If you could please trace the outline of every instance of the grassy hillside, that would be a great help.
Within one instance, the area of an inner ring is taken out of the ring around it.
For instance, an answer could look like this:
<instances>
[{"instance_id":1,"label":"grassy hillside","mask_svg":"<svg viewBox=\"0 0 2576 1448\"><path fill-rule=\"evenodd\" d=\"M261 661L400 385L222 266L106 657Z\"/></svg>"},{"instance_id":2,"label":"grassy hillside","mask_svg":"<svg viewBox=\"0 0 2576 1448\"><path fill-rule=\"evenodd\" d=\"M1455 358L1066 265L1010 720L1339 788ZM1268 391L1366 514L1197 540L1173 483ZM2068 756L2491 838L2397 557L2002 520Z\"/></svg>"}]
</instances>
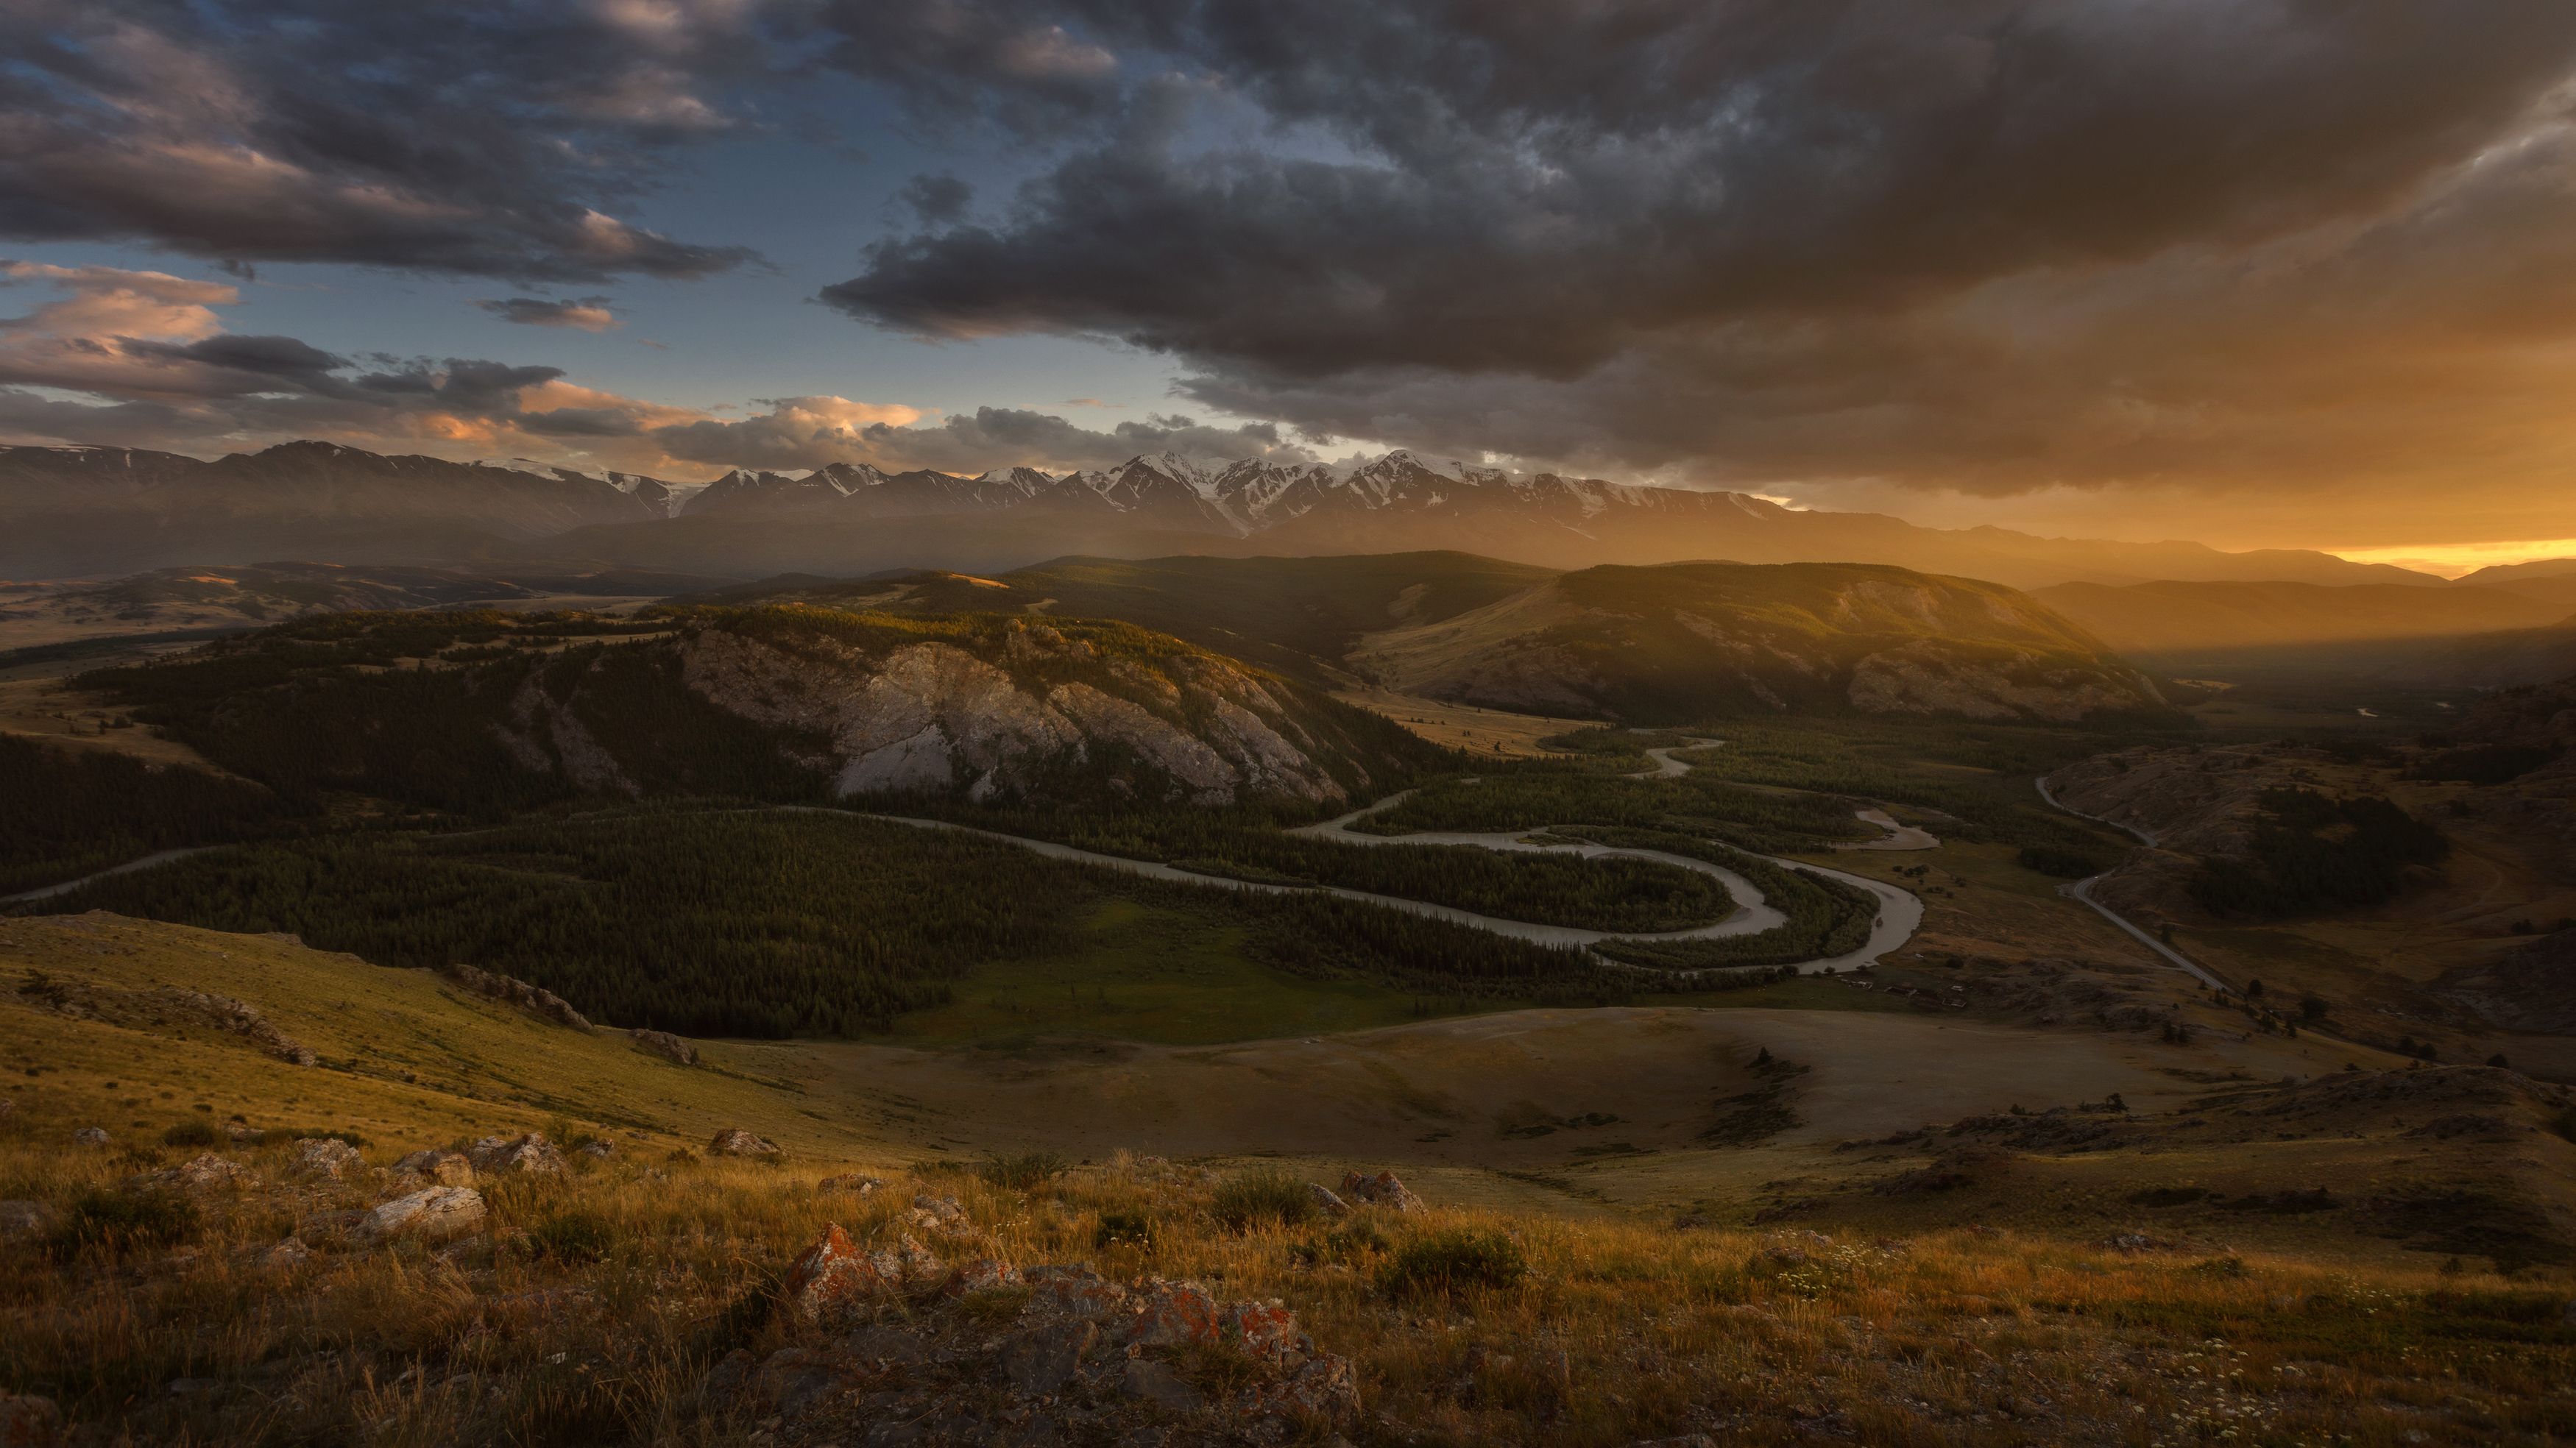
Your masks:
<instances>
[{"instance_id":1,"label":"grassy hillside","mask_svg":"<svg viewBox=\"0 0 2576 1448\"><path fill-rule=\"evenodd\" d=\"M1443 619L1481 607L1554 576L1551 571L1452 551L1302 558L1185 556L1139 560L1067 558L986 577L934 573L878 580L779 579L707 595L712 602L805 602L906 612L1017 611L1123 620L1313 682L1343 681L1342 660L1364 633Z\"/></svg>"},{"instance_id":2,"label":"grassy hillside","mask_svg":"<svg viewBox=\"0 0 2576 1448\"><path fill-rule=\"evenodd\" d=\"M1958 1445L2079 1442L2548 1443L2576 1430L2576 1326L2567 1321L2563 1190L2575 1149L2548 1125L2566 1101L2502 1071L2360 1070L2278 1085L2198 1052L2171 1058L2216 1079L2157 1111L2105 1103L1970 1115L1943 1129L1801 1146L1725 1144L1579 1157L1566 1149L1605 1133L1575 1121L1488 1145L1495 1168L1404 1169L1426 1208L1319 1216L1302 1181L1384 1161L1344 1154L1177 1162L1125 1152L991 1154L918 1059L878 1053L831 1078L796 1048L710 1044L695 1068L399 972L274 942L93 917L0 923L0 1060L15 1081L0 1128L0 1192L31 1225L0 1247L0 1391L45 1395L85 1435L194 1442L848 1443L896 1402L943 1411L930 1441L983 1442L1045 1415L1211 1442L1257 1431L1281 1370L1225 1336L1139 1345L1157 1395L1124 1391L1114 1342L1042 1401L1025 1364L1060 1323L1032 1285L939 1290L960 1263L1089 1264L1111 1283L1204 1282L1219 1302L1279 1300L1321 1353L1348 1359L1359 1411L1289 1412L1272 1437L1613 1446L1679 1434ZM1603 1080L1659 1069L1656 1043L1684 1030L1692 1121L1832 1111L1854 1064L1903 1056L1869 1019L1834 1023L1869 1051L1837 1058L1824 1031L1759 1057L1646 1016L1617 1023L1640 1048ZM450 1245L368 1241L352 1221L413 1185L388 1170L406 1152L533 1129L607 1154L572 1153L561 1174L474 1173L485 1221ZM846 1329L807 1323L781 1285L793 1258L835 1222L869 1248L912 1238L946 1264ZM297 1068L212 1017L188 991L237 999L319 1058ZM146 1178L212 1152L253 1172L247 1184L162 1188ZM298 1173L298 1138L330 1130L362 1143L337 1179ZM1156 1073L1200 1071L1201 1052L1107 1062L1133 1100ZM709 1136L738 1125L785 1148L776 1163L709 1158ZM1482 1056L1435 1082L1361 1073L1385 1097L1471 1090ZM1988 1042L1990 1076L2049 1053L2053 1037ZM1294 1076L1338 1117L1363 1099L1311 1068ZM1942 1109L1918 1056L1912 1110ZM1487 1040L1547 1035L1528 1020L1496 1022ZM106 1148L66 1146L80 1126L109 1131ZM2474 1126L2406 1135L2423 1121L2473 1117ZM1561 1164L1511 1168L1509 1153L1544 1151Z\"/></svg>"},{"instance_id":3,"label":"grassy hillside","mask_svg":"<svg viewBox=\"0 0 2576 1448\"><path fill-rule=\"evenodd\" d=\"M1607 713L1633 724L1680 724L1722 717L1792 713L1918 714L2072 722L2089 717L2164 713L2156 688L2085 632L2019 592L1996 585L1860 564L1676 564L1650 568L1603 567L1570 574L1449 620L1372 635L1352 657L1358 671L1399 692L1561 713Z\"/></svg>"},{"instance_id":4,"label":"grassy hillside","mask_svg":"<svg viewBox=\"0 0 2576 1448\"><path fill-rule=\"evenodd\" d=\"M371 832L216 851L138 874L111 877L35 909L103 909L231 931L285 933L386 966L476 965L537 983L599 1020L699 1034L762 1037L879 1035L910 1030L912 1014L996 999L1033 978L1080 982L1070 1004L1099 1010L1047 1011L1056 1029L1133 1029L1106 995L1114 981L1124 1007L1245 994L1219 1013L1241 1035L1271 1035L1308 1020L1307 997L1368 1000L1365 1023L1403 1018L1417 999L1557 999L1599 995L1610 986L1578 956L1447 923L1317 896L1257 894L1141 880L986 839L821 811L784 814L648 808L440 836ZM1522 913L1551 891L1620 908L1615 883L1576 874L1574 863L1450 849L1393 881L1424 897ZM1345 847L1337 852L1383 872L1400 864ZM1202 942L1188 954L1161 948L1179 937ZM1659 894L1627 908L1673 908ZM1665 870L1681 886L1701 880Z\"/></svg>"},{"instance_id":5,"label":"grassy hillside","mask_svg":"<svg viewBox=\"0 0 2576 1448\"><path fill-rule=\"evenodd\" d=\"M793 801L843 795L1048 801L1201 803L1275 797L1318 803L1404 779L1438 754L1392 723L1170 638L1121 623L967 615L900 616L797 607L696 607L619 621L576 614L345 614L293 623L145 666L97 671L80 682L308 812L342 793L483 819L573 799L688 794Z\"/></svg>"}]
</instances>

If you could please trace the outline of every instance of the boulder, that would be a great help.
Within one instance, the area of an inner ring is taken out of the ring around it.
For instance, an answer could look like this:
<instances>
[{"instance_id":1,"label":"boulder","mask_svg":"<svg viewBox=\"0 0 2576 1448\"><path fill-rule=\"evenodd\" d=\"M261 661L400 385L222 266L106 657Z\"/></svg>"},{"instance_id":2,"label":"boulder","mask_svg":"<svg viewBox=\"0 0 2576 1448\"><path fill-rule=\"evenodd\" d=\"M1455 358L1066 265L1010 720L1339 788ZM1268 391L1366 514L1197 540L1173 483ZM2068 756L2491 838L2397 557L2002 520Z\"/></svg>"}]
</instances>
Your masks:
<instances>
[{"instance_id":1,"label":"boulder","mask_svg":"<svg viewBox=\"0 0 2576 1448\"><path fill-rule=\"evenodd\" d=\"M787 1299L799 1317L809 1321L830 1324L853 1316L896 1287L900 1272L877 1260L887 1255L864 1252L838 1224L829 1224L822 1235L792 1263L782 1286Z\"/></svg>"},{"instance_id":2,"label":"boulder","mask_svg":"<svg viewBox=\"0 0 2576 1448\"><path fill-rule=\"evenodd\" d=\"M1105 1319L1124 1310L1130 1297L1126 1289L1085 1267L1044 1265L1026 1269L1021 1275L1022 1283L1034 1289L1030 1306L1039 1312Z\"/></svg>"},{"instance_id":3,"label":"boulder","mask_svg":"<svg viewBox=\"0 0 2576 1448\"><path fill-rule=\"evenodd\" d=\"M296 1157L290 1169L295 1175L309 1179L339 1181L350 1170L362 1165L362 1156L355 1147L335 1138L303 1138L294 1142Z\"/></svg>"},{"instance_id":4,"label":"boulder","mask_svg":"<svg viewBox=\"0 0 2576 1448\"><path fill-rule=\"evenodd\" d=\"M1122 1342L1137 1346L1216 1345L1223 1339L1219 1304L1205 1286L1193 1281L1171 1281L1157 1277L1147 1279L1133 1294L1130 1313L1117 1327Z\"/></svg>"},{"instance_id":5,"label":"boulder","mask_svg":"<svg viewBox=\"0 0 2576 1448\"><path fill-rule=\"evenodd\" d=\"M615 1144L605 1139L594 1139L585 1143L576 1150L578 1155L596 1161L607 1161L615 1155Z\"/></svg>"},{"instance_id":6,"label":"boulder","mask_svg":"<svg viewBox=\"0 0 2576 1448\"><path fill-rule=\"evenodd\" d=\"M565 1164L561 1153L544 1134L533 1132L510 1138L495 1136L477 1140L466 1154L474 1171L491 1174L512 1172L541 1174L560 1174Z\"/></svg>"},{"instance_id":7,"label":"boulder","mask_svg":"<svg viewBox=\"0 0 2576 1448\"><path fill-rule=\"evenodd\" d=\"M1031 1327L1004 1338L997 1353L1001 1376L1018 1391L1037 1396L1053 1395L1074 1377L1086 1355L1098 1344L1101 1335L1098 1326L1082 1318Z\"/></svg>"},{"instance_id":8,"label":"boulder","mask_svg":"<svg viewBox=\"0 0 2576 1448\"><path fill-rule=\"evenodd\" d=\"M226 1158L207 1152L180 1166L129 1178L127 1185L133 1189L176 1191L195 1193L255 1187L260 1182L257 1174Z\"/></svg>"},{"instance_id":9,"label":"boulder","mask_svg":"<svg viewBox=\"0 0 2576 1448\"><path fill-rule=\"evenodd\" d=\"M33 1200L0 1200L0 1241L13 1240L40 1235L50 1226L51 1212L44 1204Z\"/></svg>"},{"instance_id":10,"label":"boulder","mask_svg":"<svg viewBox=\"0 0 2576 1448\"><path fill-rule=\"evenodd\" d=\"M715 1133L707 1152L712 1156L742 1157L774 1160L783 1157L783 1152L776 1144L743 1128L728 1128Z\"/></svg>"},{"instance_id":11,"label":"boulder","mask_svg":"<svg viewBox=\"0 0 2576 1448\"><path fill-rule=\"evenodd\" d=\"M104 1147L110 1144L110 1136L103 1128L91 1126L78 1129L73 1135L73 1140L76 1144L87 1147Z\"/></svg>"},{"instance_id":12,"label":"boulder","mask_svg":"<svg viewBox=\"0 0 2576 1448\"><path fill-rule=\"evenodd\" d=\"M1346 1173L1341 1189L1341 1195L1352 1200L1393 1210L1400 1213L1417 1213L1426 1209L1424 1202L1390 1171L1383 1171L1368 1176L1354 1170Z\"/></svg>"},{"instance_id":13,"label":"boulder","mask_svg":"<svg viewBox=\"0 0 2576 1448\"><path fill-rule=\"evenodd\" d=\"M1124 1363L1118 1388L1124 1396L1146 1402L1172 1413L1194 1413L1204 1405L1204 1398L1198 1389L1165 1364L1146 1358L1131 1358Z\"/></svg>"},{"instance_id":14,"label":"boulder","mask_svg":"<svg viewBox=\"0 0 2576 1448\"><path fill-rule=\"evenodd\" d=\"M458 1186L473 1185L475 1168L467 1157L459 1153L434 1148L412 1152L395 1163L395 1171L402 1176L422 1178L428 1184Z\"/></svg>"},{"instance_id":15,"label":"boulder","mask_svg":"<svg viewBox=\"0 0 2576 1448\"><path fill-rule=\"evenodd\" d=\"M1348 1216L1351 1210L1349 1203L1340 1195L1318 1183L1309 1182L1308 1186L1309 1194L1317 1210L1326 1217L1336 1219Z\"/></svg>"},{"instance_id":16,"label":"boulder","mask_svg":"<svg viewBox=\"0 0 2576 1448\"><path fill-rule=\"evenodd\" d=\"M1021 1275L1012 1264L998 1259L984 1258L966 1262L949 1280L946 1290L953 1295L995 1290L1021 1285Z\"/></svg>"},{"instance_id":17,"label":"boulder","mask_svg":"<svg viewBox=\"0 0 2576 1448\"><path fill-rule=\"evenodd\" d=\"M34 1395L22 1395L0 1391L0 1448L48 1448L58 1441L63 1419L59 1409L51 1399Z\"/></svg>"},{"instance_id":18,"label":"boulder","mask_svg":"<svg viewBox=\"0 0 2576 1448\"><path fill-rule=\"evenodd\" d=\"M697 1050L688 1040L670 1032L635 1027L628 1033L637 1049L663 1058L683 1066L695 1066L699 1059Z\"/></svg>"},{"instance_id":19,"label":"boulder","mask_svg":"<svg viewBox=\"0 0 2576 1448\"><path fill-rule=\"evenodd\" d=\"M486 1205L479 1192L469 1187L441 1186L426 1188L384 1203L364 1215L352 1234L361 1243L380 1243L403 1235L439 1243L479 1231L486 1219Z\"/></svg>"},{"instance_id":20,"label":"boulder","mask_svg":"<svg viewBox=\"0 0 2576 1448\"><path fill-rule=\"evenodd\" d=\"M967 1224L964 1210L954 1197L935 1197L924 1194L915 1194L911 1210L906 1215L907 1221L914 1226L926 1230L960 1230Z\"/></svg>"},{"instance_id":21,"label":"boulder","mask_svg":"<svg viewBox=\"0 0 2576 1448\"><path fill-rule=\"evenodd\" d=\"M311 1258L311 1249L299 1238L289 1236L270 1246L254 1253L253 1264L264 1270L275 1272L291 1271Z\"/></svg>"}]
</instances>

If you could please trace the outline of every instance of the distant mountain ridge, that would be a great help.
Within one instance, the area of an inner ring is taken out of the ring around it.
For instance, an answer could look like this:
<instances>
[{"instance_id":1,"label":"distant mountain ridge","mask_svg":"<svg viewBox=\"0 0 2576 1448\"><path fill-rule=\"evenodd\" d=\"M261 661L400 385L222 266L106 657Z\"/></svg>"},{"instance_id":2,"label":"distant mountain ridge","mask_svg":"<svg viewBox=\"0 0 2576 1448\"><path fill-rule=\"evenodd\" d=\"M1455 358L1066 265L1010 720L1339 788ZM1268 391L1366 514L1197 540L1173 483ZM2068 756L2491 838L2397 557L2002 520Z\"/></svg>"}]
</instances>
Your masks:
<instances>
[{"instance_id":1,"label":"distant mountain ridge","mask_svg":"<svg viewBox=\"0 0 2576 1448\"><path fill-rule=\"evenodd\" d=\"M1435 461L1404 450L1338 465L1250 459L1215 465L1169 453L1057 476L1022 467L963 477L923 469L893 474L852 462L792 473L738 468L706 486L528 462L460 463L303 441L210 461L123 448L0 447L0 576L59 577L284 558L329 562L430 563L537 557L748 577L795 571L846 575L891 567L1014 568L1074 552L1133 557L1180 553L1316 555L1454 549L1545 567L1688 561L1885 563L2027 587L2074 581L2129 583L2158 579L2391 583L2442 589L2440 578L2296 549L2231 554L2203 545L2044 538L2003 528L1931 529L1883 515L1796 510L1750 494L1621 483Z\"/></svg>"}]
</instances>

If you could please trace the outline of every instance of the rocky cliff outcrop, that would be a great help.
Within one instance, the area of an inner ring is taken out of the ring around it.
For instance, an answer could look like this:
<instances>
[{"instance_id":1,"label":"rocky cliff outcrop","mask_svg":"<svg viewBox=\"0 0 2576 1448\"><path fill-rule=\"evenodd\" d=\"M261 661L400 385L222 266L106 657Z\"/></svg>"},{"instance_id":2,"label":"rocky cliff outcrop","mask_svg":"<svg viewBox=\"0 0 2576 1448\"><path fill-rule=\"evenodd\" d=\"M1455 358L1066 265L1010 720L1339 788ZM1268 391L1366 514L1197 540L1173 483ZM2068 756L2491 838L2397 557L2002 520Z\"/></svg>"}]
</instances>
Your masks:
<instances>
[{"instance_id":1,"label":"rocky cliff outcrop","mask_svg":"<svg viewBox=\"0 0 2576 1448\"><path fill-rule=\"evenodd\" d=\"M806 629L765 619L761 628L697 627L679 646L687 687L729 713L821 740L837 796L960 792L972 800L1041 795L1068 773L1098 773L1114 792L1141 799L1223 804L1262 794L1309 801L1342 799L1347 791L1317 754L1317 740L1283 690L1230 661L1122 627L1073 630L1017 618L921 637L928 629L834 627L817 614Z\"/></svg>"}]
</instances>

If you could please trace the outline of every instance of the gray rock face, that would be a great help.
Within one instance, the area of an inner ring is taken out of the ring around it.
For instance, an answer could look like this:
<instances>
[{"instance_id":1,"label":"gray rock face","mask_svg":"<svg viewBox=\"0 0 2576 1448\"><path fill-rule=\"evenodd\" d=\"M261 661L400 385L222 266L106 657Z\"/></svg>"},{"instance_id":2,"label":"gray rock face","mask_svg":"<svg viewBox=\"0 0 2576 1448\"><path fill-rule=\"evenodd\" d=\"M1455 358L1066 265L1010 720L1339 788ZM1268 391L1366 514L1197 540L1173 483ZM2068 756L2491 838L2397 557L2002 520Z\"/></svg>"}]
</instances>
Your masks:
<instances>
[{"instance_id":1,"label":"gray rock face","mask_svg":"<svg viewBox=\"0 0 2576 1448\"><path fill-rule=\"evenodd\" d=\"M102 1148L110 1144L110 1136L103 1128L92 1126L78 1129L73 1135L73 1141L80 1146Z\"/></svg>"},{"instance_id":2,"label":"gray rock face","mask_svg":"<svg viewBox=\"0 0 2576 1448\"><path fill-rule=\"evenodd\" d=\"M1259 793L1313 800L1341 798L1344 791L1287 731L1296 729L1280 701L1255 677L1213 656L1185 655L1147 665L1128 659L1105 660L1095 646L1043 624L1015 624L996 663L950 641L906 643L876 658L828 639L803 640L795 652L741 634L708 629L684 647L683 673L689 687L731 713L828 737L840 796L960 790L976 799L1036 785L1050 769L1108 754L1140 761L1188 801L1218 805Z\"/></svg>"},{"instance_id":3,"label":"gray rock face","mask_svg":"<svg viewBox=\"0 0 2576 1448\"><path fill-rule=\"evenodd\" d=\"M426 1188L381 1204L363 1216L351 1234L357 1242L372 1244L408 1236L431 1242L444 1242L479 1231L486 1221L487 1209L481 1194L472 1188L443 1186Z\"/></svg>"}]
</instances>

